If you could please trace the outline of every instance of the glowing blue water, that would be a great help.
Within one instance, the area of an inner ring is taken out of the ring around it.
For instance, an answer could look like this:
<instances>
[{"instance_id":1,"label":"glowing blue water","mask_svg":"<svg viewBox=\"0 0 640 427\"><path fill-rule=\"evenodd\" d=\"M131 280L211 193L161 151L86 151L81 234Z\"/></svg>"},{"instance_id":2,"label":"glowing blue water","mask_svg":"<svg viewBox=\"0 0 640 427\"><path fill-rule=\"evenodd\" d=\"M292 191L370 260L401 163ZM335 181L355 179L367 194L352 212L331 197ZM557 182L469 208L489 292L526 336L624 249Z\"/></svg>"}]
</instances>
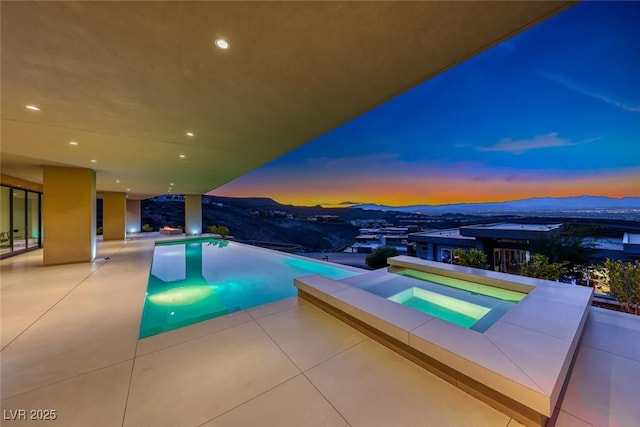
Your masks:
<instances>
[{"instance_id":1,"label":"glowing blue water","mask_svg":"<svg viewBox=\"0 0 640 427\"><path fill-rule=\"evenodd\" d=\"M320 274L333 279L340 279L359 274L351 270L328 264L220 240L210 239L158 243L155 247L144 307L139 338L150 336L237 311L253 307L296 295L297 291L293 284L293 278L311 274Z\"/></svg>"}]
</instances>

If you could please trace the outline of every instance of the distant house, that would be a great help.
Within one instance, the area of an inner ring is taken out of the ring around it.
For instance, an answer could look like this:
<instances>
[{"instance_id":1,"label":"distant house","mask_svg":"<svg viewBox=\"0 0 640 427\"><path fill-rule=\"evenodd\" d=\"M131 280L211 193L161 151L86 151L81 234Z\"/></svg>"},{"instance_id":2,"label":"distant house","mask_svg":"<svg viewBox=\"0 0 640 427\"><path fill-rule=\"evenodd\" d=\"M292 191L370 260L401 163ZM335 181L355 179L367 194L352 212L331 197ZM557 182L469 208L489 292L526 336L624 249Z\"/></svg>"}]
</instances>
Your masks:
<instances>
[{"instance_id":1,"label":"distant house","mask_svg":"<svg viewBox=\"0 0 640 427\"><path fill-rule=\"evenodd\" d=\"M184 195L176 194L164 194L150 199L153 201L160 202L166 202L170 201L175 202L184 202L185 198Z\"/></svg>"},{"instance_id":2,"label":"distant house","mask_svg":"<svg viewBox=\"0 0 640 427\"><path fill-rule=\"evenodd\" d=\"M333 215L313 215L313 216L306 218L310 221L325 222L340 222L343 220L339 217L341 216Z\"/></svg>"},{"instance_id":3,"label":"distant house","mask_svg":"<svg viewBox=\"0 0 640 427\"><path fill-rule=\"evenodd\" d=\"M354 226L366 228L375 228L387 226L388 222L384 219L355 219L348 222Z\"/></svg>"},{"instance_id":4,"label":"distant house","mask_svg":"<svg viewBox=\"0 0 640 427\"><path fill-rule=\"evenodd\" d=\"M381 227L379 228L362 228L359 230L360 234L356 238L356 242L345 250L345 252L360 253L369 253L382 246L390 246L396 248L400 254L406 254L408 245L408 233L410 229L407 227Z\"/></svg>"},{"instance_id":5,"label":"distant house","mask_svg":"<svg viewBox=\"0 0 640 427\"><path fill-rule=\"evenodd\" d=\"M411 250L418 257L428 260L452 263L451 252L459 247L467 250L474 248L484 251L491 269L502 272L518 273L522 263L529 261L536 241L554 236L561 232L563 224L529 224L495 223L464 226L459 228L427 231L409 234L408 239ZM601 262L608 258L629 261L640 258L640 234L625 233L623 238L616 237L598 238L589 237L582 239L583 246L590 248L592 252L591 256L592 262Z\"/></svg>"},{"instance_id":6,"label":"distant house","mask_svg":"<svg viewBox=\"0 0 640 427\"><path fill-rule=\"evenodd\" d=\"M594 262L602 262L608 258L613 259L618 259L624 261L632 261L640 259L640 234L634 233L624 233L624 237L588 238L583 239L583 244L591 249L593 253L591 257Z\"/></svg>"},{"instance_id":7,"label":"distant house","mask_svg":"<svg viewBox=\"0 0 640 427\"><path fill-rule=\"evenodd\" d=\"M451 262L451 254L454 249L459 248L469 249L474 248L484 251L487 255L487 261L493 270L504 272L519 272L521 264L529 261L532 249L532 242L540 239L552 237L561 231L563 224L530 224L496 223L464 226L456 229L438 230L409 234L408 239L411 244L415 245L416 256L428 260L444 262Z\"/></svg>"},{"instance_id":8,"label":"distant house","mask_svg":"<svg viewBox=\"0 0 640 427\"><path fill-rule=\"evenodd\" d=\"M635 257L635 259L640 259L640 234L636 233L625 233L623 237L623 251Z\"/></svg>"}]
</instances>

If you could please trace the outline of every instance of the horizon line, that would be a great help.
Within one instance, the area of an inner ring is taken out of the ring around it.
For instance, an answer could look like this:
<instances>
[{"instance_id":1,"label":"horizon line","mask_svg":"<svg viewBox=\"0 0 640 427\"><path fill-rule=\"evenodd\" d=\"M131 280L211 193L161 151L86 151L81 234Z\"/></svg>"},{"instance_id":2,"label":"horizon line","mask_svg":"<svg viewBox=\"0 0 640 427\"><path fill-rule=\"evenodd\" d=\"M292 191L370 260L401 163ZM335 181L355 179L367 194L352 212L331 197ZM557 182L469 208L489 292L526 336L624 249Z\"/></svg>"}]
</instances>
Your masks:
<instances>
[{"instance_id":1,"label":"horizon line","mask_svg":"<svg viewBox=\"0 0 640 427\"><path fill-rule=\"evenodd\" d=\"M325 208L348 208L361 205L372 205L383 206L393 208L402 208L418 206L440 207L444 206L461 205L475 205L499 203L504 203L533 200L538 199L554 199L558 200L567 199L572 199L586 197L593 197L610 199L615 200L619 200L631 198L640 198L640 196L629 196L615 197L603 195L598 195L584 194L573 196L565 196L561 197L553 196L539 196L520 199L497 200L478 202L463 202L451 203L431 204L427 203L419 204L397 205L382 204L373 202L350 202L328 203L304 204L295 204L279 202L276 198L268 196L224 196L206 193L205 196L240 199L270 199L279 204L284 205L288 205L302 207L315 207L319 206Z\"/></svg>"}]
</instances>

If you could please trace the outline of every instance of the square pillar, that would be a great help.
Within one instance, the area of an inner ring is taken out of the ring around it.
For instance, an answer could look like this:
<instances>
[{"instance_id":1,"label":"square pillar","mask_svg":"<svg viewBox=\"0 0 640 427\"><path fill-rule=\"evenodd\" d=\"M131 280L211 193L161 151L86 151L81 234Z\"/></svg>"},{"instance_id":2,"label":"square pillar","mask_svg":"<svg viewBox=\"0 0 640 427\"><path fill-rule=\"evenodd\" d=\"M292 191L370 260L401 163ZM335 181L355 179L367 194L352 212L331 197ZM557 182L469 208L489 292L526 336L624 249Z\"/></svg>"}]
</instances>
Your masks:
<instances>
[{"instance_id":1,"label":"square pillar","mask_svg":"<svg viewBox=\"0 0 640 427\"><path fill-rule=\"evenodd\" d=\"M187 194L185 197L185 234L189 235L202 234L202 195L191 195Z\"/></svg>"},{"instance_id":2,"label":"square pillar","mask_svg":"<svg viewBox=\"0 0 640 427\"><path fill-rule=\"evenodd\" d=\"M105 241L112 240L125 240L125 235L126 200L126 194L123 192L103 192L103 238Z\"/></svg>"},{"instance_id":3,"label":"square pillar","mask_svg":"<svg viewBox=\"0 0 640 427\"><path fill-rule=\"evenodd\" d=\"M44 264L48 265L90 261L95 258L96 248L96 176L94 170L82 168L43 166L43 254Z\"/></svg>"},{"instance_id":4,"label":"square pillar","mask_svg":"<svg viewBox=\"0 0 640 427\"><path fill-rule=\"evenodd\" d=\"M139 200L126 199L126 233L137 233L141 232L141 201Z\"/></svg>"}]
</instances>

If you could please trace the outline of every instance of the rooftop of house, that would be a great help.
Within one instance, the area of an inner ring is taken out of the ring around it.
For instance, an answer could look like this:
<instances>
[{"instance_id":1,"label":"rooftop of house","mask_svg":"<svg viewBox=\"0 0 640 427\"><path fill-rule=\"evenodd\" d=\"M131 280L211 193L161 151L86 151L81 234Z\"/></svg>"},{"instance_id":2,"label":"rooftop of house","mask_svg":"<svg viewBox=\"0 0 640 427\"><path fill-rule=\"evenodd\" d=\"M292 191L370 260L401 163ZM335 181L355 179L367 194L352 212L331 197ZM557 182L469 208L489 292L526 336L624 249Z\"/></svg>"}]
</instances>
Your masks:
<instances>
[{"instance_id":1,"label":"rooftop of house","mask_svg":"<svg viewBox=\"0 0 640 427\"><path fill-rule=\"evenodd\" d=\"M1 388L3 409L55 408L60 425L147 425L266 426L301 425L310 427L330 425L341 426L520 426L515 420L447 383L333 317L296 297L221 317L142 340L137 339L155 235L151 233L142 238L120 242L100 242L96 262L43 267L40 250L0 261L2 280ZM637 381L628 380L640 377L640 339L640 317L591 307L573 370L551 426L634 425L640 417L636 397L640 391Z\"/></svg>"},{"instance_id":2,"label":"rooftop of house","mask_svg":"<svg viewBox=\"0 0 640 427\"><path fill-rule=\"evenodd\" d=\"M414 233L409 234L412 237L416 236L419 237L446 238L457 239L462 239L475 240L475 237L465 236L460 234L460 228L453 228L449 229L430 231Z\"/></svg>"},{"instance_id":3,"label":"rooftop of house","mask_svg":"<svg viewBox=\"0 0 640 427\"><path fill-rule=\"evenodd\" d=\"M461 228L468 230L473 229L478 230L523 231L546 232L562 228L563 224L528 224L506 223L495 223L493 224L482 224L462 226Z\"/></svg>"},{"instance_id":4,"label":"rooftop of house","mask_svg":"<svg viewBox=\"0 0 640 427\"><path fill-rule=\"evenodd\" d=\"M623 239L623 243L625 244L636 245L640 245L640 233L625 233Z\"/></svg>"}]
</instances>

